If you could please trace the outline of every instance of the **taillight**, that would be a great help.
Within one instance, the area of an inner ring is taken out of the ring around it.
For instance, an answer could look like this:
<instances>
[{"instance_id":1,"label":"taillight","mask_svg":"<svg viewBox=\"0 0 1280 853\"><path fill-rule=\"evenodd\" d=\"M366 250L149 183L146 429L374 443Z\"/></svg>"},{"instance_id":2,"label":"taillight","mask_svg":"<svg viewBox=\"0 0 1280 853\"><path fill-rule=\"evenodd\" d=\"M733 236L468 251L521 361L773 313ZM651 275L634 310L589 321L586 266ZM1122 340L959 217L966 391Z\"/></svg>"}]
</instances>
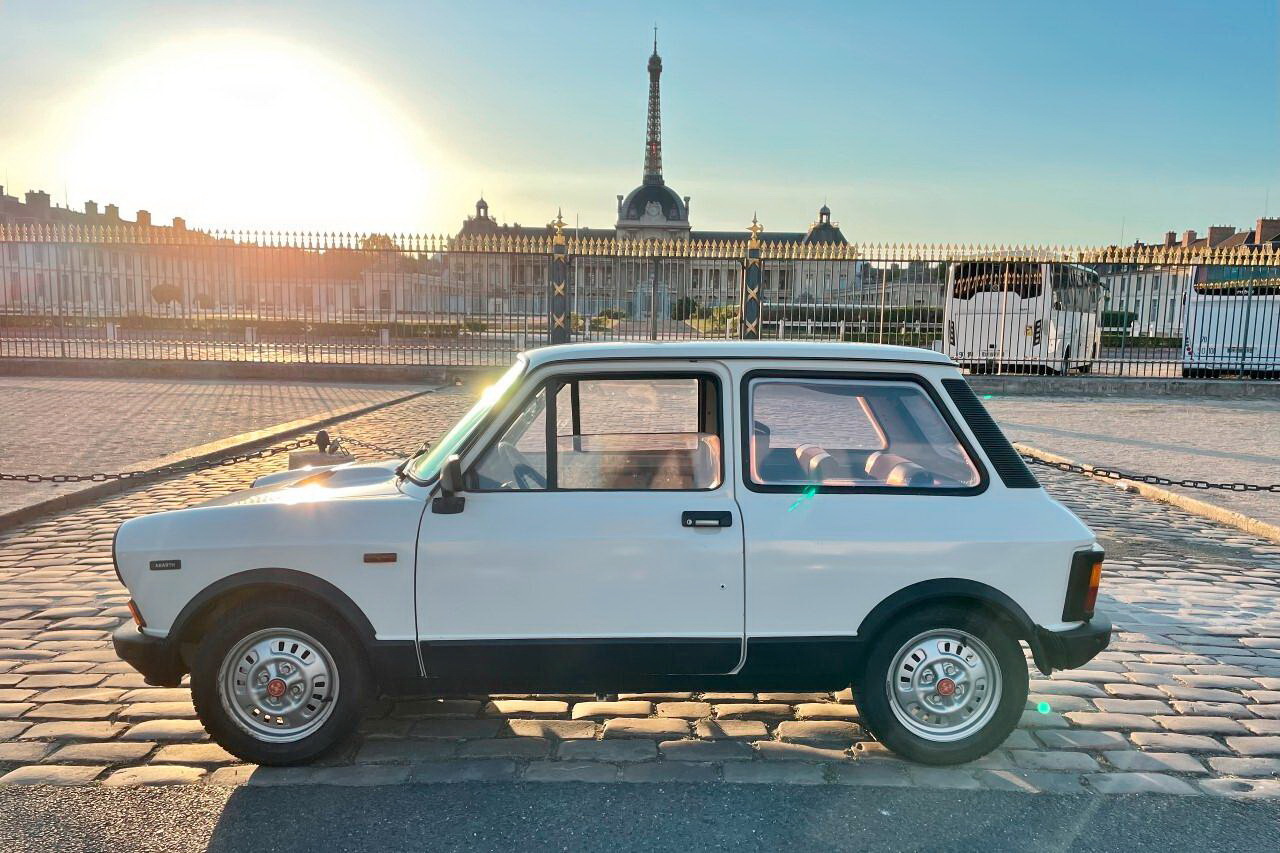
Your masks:
<instances>
[{"instance_id":1,"label":"taillight","mask_svg":"<svg viewBox=\"0 0 1280 853\"><path fill-rule=\"evenodd\" d=\"M1072 557L1062 617L1064 622L1086 621L1093 616L1099 589L1104 555L1101 550L1091 550L1077 551Z\"/></svg>"},{"instance_id":2,"label":"taillight","mask_svg":"<svg viewBox=\"0 0 1280 853\"><path fill-rule=\"evenodd\" d=\"M131 599L127 602L127 606L136 624L140 628L146 628L146 623L134 601Z\"/></svg>"},{"instance_id":3,"label":"taillight","mask_svg":"<svg viewBox=\"0 0 1280 853\"><path fill-rule=\"evenodd\" d=\"M1099 554L1091 567L1088 584L1083 603L1083 610L1086 619L1091 618L1094 614L1100 583L1103 560Z\"/></svg>"}]
</instances>

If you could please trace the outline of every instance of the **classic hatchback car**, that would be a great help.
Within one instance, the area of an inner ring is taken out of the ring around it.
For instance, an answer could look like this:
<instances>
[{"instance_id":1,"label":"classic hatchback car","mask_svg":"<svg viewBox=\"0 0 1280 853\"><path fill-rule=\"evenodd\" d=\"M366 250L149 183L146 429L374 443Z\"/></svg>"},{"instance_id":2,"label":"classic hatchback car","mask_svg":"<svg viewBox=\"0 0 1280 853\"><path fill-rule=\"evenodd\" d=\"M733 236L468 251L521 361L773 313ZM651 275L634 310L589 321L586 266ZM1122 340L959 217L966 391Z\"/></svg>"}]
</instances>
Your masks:
<instances>
[{"instance_id":1,"label":"classic hatchback car","mask_svg":"<svg viewBox=\"0 0 1280 853\"><path fill-rule=\"evenodd\" d=\"M1005 740L1028 699L1028 667L1021 640L1042 672L1081 665L1107 646L1111 623L1094 609L1103 556L1090 530L1043 491L947 356L915 348L852 344L693 342L553 346L523 354L435 446L407 459L272 474L241 491L195 507L129 520L116 533L115 562L136 619L115 634L116 651L155 685L176 685L188 670L196 709L206 728L225 749L254 763L287 764L312 760L348 735L374 694L692 690L854 690L863 721L882 742L906 757L937 765L975 759Z\"/></svg>"}]
</instances>

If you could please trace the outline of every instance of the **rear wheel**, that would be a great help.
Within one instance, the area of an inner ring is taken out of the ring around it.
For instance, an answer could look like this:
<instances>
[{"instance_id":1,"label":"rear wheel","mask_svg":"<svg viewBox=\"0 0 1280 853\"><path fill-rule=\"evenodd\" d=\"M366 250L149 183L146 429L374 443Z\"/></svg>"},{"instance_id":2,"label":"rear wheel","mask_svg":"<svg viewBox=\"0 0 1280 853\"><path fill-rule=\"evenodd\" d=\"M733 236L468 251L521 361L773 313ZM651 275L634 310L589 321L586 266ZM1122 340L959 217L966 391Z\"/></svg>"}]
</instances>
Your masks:
<instances>
[{"instance_id":1,"label":"rear wheel","mask_svg":"<svg viewBox=\"0 0 1280 853\"><path fill-rule=\"evenodd\" d=\"M881 742L904 757L926 764L941 765L971 761L991 751L1009 736L1022 714L1028 693L1028 668L1019 643L1007 628L984 612L955 605L928 606L895 622L873 641L856 695L864 721Z\"/></svg>"},{"instance_id":2,"label":"rear wheel","mask_svg":"<svg viewBox=\"0 0 1280 853\"><path fill-rule=\"evenodd\" d=\"M267 765L289 765L311 761L335 747L351 733L362 715L371 680L364 653L355 637L340 623L313 610L291 605L259 605L234 614L201 639L192 669L192 691L195 708L206 729L223 748L246 761Z\"/></svg>"}]
</instances>

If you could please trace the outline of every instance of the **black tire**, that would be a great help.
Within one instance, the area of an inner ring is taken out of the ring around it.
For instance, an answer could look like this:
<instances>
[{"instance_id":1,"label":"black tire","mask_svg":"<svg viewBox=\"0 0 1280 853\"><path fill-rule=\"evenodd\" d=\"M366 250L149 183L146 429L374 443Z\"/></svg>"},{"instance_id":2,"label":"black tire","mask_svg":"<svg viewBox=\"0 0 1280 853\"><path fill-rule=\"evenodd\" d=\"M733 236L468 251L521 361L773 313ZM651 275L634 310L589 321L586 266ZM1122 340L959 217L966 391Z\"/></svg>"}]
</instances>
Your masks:
<instances>
[{"instance_id":1,"label":"black tire","mask_svg":"<svg viewBox=\"0 0 1280 853\"><path fill-rule=\"evenodd\" d=\"M855 697L864 723L880 742L901 756L927 765L949 765L972 761L986 754L1004 742L1017 724L1025 707L1028 693L1029 674L1025 656L1017 639L1002 622L985 611L960 605L927 606L895 620L872 641L861 675L855 686ZM927 631L946 628L959 629L982 641L994 656L999 669L1001 686L994 713L982 727L958 740L942 742L927 739L908 728L894 713L887 684L888 672L900 650L912 639Z\"/></svg>"},{"instance_id":2,"label":"black tire","mask_svg":"<svg viewBox=\"0 0 1280 853\"><path fill-rule=\"evenodd\" d=\"M355 635L335 616L320 609L297 605L262 604L250 606L227 615L200 640L191 667L191 689L197 715L213 739L230 753L246 761L262 765L283 766L307 763L325 754L347 739L360 721L371 693L372 678L364 650ZM233 717L222 701L221 674L223 661L236 645L257 631L274 628L301 631L321 645L330 657L337 673L337 693L332 699L333 708L321 725L301 739L289 742L277 742L257 737Z\"/></svg>"}]
</instances>

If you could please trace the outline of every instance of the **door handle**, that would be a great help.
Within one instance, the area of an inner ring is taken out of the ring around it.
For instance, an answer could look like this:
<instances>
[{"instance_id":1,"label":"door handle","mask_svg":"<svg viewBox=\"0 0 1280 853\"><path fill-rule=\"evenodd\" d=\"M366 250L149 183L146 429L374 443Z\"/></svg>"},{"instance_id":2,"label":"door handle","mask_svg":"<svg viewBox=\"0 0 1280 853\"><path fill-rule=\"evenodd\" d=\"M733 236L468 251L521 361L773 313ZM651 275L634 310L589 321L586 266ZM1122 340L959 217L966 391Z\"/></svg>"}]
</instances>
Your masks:
<instances>
[{"instance_id":1,"label":"door handle","mask_svg":"<svg viewBox=\"0 0 1280 853\"><path fill-rule=\"evenodd\" d=\"M682 527L732 527L732 513L728 511L683 511L681 518Z\"/></svg>"}]
</instances>

